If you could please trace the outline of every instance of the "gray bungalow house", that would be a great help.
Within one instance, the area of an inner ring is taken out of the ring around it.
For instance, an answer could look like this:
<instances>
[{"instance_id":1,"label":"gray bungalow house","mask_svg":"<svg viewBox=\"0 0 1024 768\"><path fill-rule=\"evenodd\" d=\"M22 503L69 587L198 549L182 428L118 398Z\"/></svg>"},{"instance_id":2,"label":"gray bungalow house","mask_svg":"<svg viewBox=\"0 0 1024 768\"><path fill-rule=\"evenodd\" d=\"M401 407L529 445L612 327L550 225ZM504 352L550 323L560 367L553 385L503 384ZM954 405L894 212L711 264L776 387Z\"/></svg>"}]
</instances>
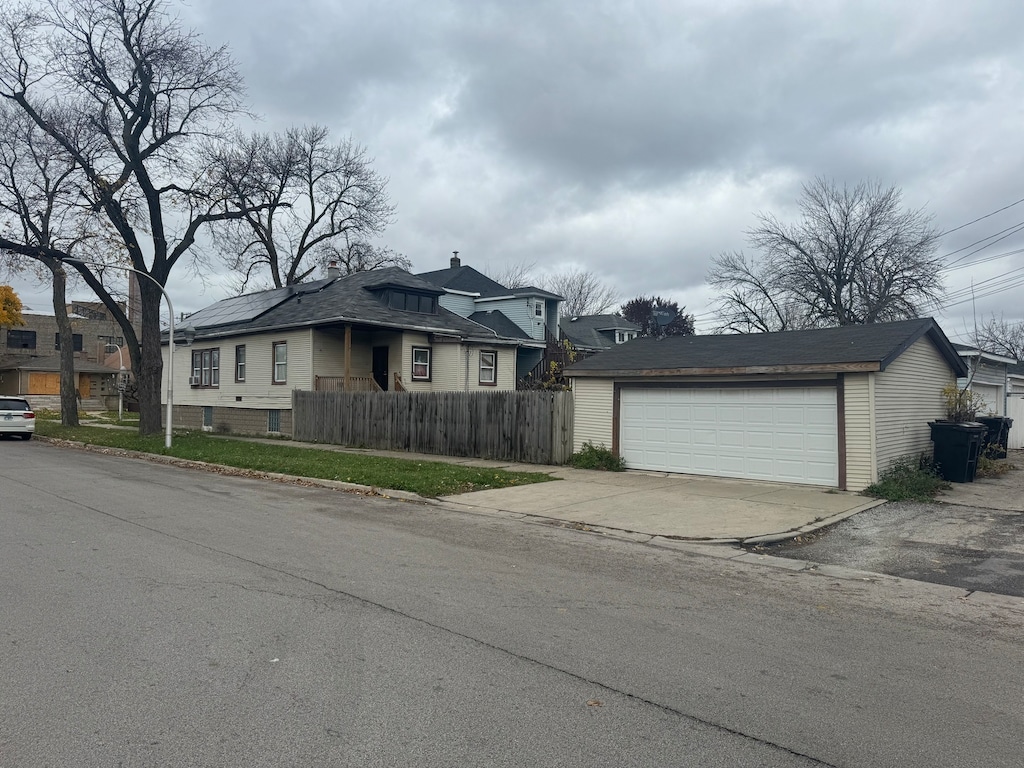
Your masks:
<instances>
[{"instance_id":1,"label":"gray bungalow house","mask_svg":"<svg viewBox=\"0 0 1024 768\"><path fill-rule=\"evenodd\" d=\"M165 333L163 350L165 370L170 354L174 353L174 425L251 433L291 433L291 390L350 391L462 391L514 389L517 341L500 337L493 330L445 309L439 302L444 290L397 267L342 276L335 268L322 280L226 299L192 314L176 326L176 347L168 347Z\"/></svg>"},{"instance_id":2,"label":"gray bungalow house","mask_svg":"<svg viewBox=\"0 0 1024 768\"><path fill-rule=\"evenodd\" d=\"M564 372L572 379L575 402L574 451L587 442L611 448L632 469L819 485L858 491L872 483L897 459L931 451L929 421L945 417L942 387L967 374L967 365L933 319L926 318L893 323L764 334L640 338L577 363Z\"/></svg>"}]
</instances>

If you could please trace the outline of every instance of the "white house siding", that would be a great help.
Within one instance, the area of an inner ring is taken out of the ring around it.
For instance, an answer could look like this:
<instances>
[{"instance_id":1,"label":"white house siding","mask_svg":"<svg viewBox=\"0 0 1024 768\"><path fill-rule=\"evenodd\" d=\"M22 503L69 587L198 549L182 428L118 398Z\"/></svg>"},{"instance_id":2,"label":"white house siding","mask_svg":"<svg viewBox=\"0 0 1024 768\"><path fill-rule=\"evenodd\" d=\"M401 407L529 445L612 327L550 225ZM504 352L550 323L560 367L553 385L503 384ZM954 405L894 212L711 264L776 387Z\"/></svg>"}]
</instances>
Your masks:
<instances>
[{"instance_id":1,"label":"white house siding","mask_svg":"<svg viewBox=\"0 0 1024 768\"><path fill-rule=\"evenodd\" d=\"M266 409L291 409L291 389L312 389L311 367L312 351L312 331L305 329L277 334L248 335L198 341L191 347L179 346L175 352L174 381L174 404L186 405ZM191 388L188 382L191 371L191 351L220 348L220 385L216 388ZM272 384L273 364L273 344L280 341L288 342L288 375L286 384ZM234 381L235 347L244 344L246 348L246 382ZM165 370L168 362L168 346L162 348ZM163 398L166 403L166 374L164 380Z\"/></svg>"},{"instance_id":2,"label":"white house siding","mask_svg":"<svg viewBox=\"0 0 1024 768\"><path fill-rule=\"evenodd\" d=\"M979 365L976 358L966 358L965 362L973 369L971 377L958 379L958 386L962 388L968 385L969 380L971 391L983 398L984 404L978 415L1005 415L1006 402L1005 397L1007 379L1006 368L1002 365L994 365L983 360Z\"/></svg>"},{"instance_id":3,"label":"white house siding","mask_svg":"<svg viewBox=\"0 0 1024 768\"><path fill-rule=\"evenodd\" d=\"M949 366L928 339L921 338L883 371L876 374L874 400L876 434L877 472L883 473L895 459L932 452L928 422L945 417L945 402L940 390L954 380Z\"/></svg>"},{"instance_id":4,"label":"white house siding","mask_svg":"<svg viewBox=\"0 0 1024 768\"><path fill-rule=\"evenodd\" d=\"M408 391L492 391L496 389L515 389L515 348L510 347L470 346L455 342L430 342L425 334L405 333L402 338L400 372L403 383ZM481 350L498 351L498 386L479 385L479 354ZM431 347L431 381L412 381L412 347Z\"/></svg>"},{"instance_id":5,"label":"white house siding","mask_svg":"<svg viewBox=\"0 0 1024 768\"><path fill-rule=\"evenodd\" d=\"M446 294L439 297L439 305L462 317L468 317L478 309L474 297L455 294Z\"/></svg>"},{"instance_id":6,"label":"white house siding","mask_svg":"<svg viewBox=\"0 0 1024 768\"><path fill-rule=\"evenodd\" d=\"M603 445L610 450L613 444L613 405L614 385L612 379L584 378L574 378L572 382L574 397L574 424L573 451L578 453L585 441L597 446Z\"/></svg>"},{"instance_id":7,"label":"white house siding","mask_svg":"<svg viewBox=\"0 0 1024 768\"><path fill-rule=\"evenodd\" d=\"M313 330L313 374L321 376L343 376L345 372L345 344L344 335L329 334ZM350 375L366 377L372 375L372 348L371 335L366 333L352 332Z\"/></svg>"},{"instance_id":8,"label":"white house siding","mask_svg":"<svg viewBox=\"0 0 1024 768\"><path fill-rule=\"evenodd\" d=\"M872 407L875 373L847 374L844 380L846 467L847 489L853 491L861 490L877 480L875 453L875 421Z\"/></svg>"},{"instance_id":9,"label":"white house siding","mask_svg":"<svg viewBox=\"0 0 1024 768\"><path fill-rule=\"evenodd\" d=\"M478 300L476 309L485 311L492 310L499 310L514 323L532 338L541 340L545 338L544 330L546 318L537 318L534 314L534 306L537 299L522 297L511 297L492 300Z\"/></svg>"}]
</instances>

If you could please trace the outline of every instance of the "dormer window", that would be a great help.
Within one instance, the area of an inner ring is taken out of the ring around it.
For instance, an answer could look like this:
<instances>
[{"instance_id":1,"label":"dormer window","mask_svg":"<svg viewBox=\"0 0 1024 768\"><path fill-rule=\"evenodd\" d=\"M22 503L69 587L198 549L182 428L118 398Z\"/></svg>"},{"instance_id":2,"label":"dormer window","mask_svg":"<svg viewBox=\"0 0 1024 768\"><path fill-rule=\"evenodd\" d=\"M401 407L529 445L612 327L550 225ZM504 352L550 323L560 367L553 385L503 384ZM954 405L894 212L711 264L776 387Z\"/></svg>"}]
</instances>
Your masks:
<instances>
[{"instance_id":1,"label":"dormer window","mask_svg":"<svg viewBox=\"0 0 1024 768\"><path fill-rule=\"evenodd\" d=\"M437 314L437 297L394 289L387 291L386 301L391 309L428 314Z\"/></svg>"}]
</instances>

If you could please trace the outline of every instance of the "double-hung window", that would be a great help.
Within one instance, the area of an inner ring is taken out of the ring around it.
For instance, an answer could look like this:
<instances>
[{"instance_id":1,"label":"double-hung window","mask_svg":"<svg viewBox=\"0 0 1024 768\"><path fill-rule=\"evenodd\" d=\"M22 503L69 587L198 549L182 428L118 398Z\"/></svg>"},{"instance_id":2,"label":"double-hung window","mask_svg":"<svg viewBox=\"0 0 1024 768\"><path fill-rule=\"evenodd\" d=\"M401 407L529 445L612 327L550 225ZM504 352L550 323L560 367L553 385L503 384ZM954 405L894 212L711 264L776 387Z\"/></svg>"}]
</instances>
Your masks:
<instances>
[{"instance_id":1,"label":"double-hung window","mask_svg":"<svg viewBox=\"0 0 1024 768\"><path fill-rule=\"evenodd\" d=\"M285 384L287 381L287 342L275 342L273 345L273 384Z\"/></svg>"},{"instance_id":2,"label":"double-hung window","mask_svg":"<svg viewBox=\"0 0 1024 768\"><path fill-rule=\"evenodd\" d=\"M192 370L191 385L202 387L219 387L219 348L212 348L208 349L197 349L192 351Z\"/></svg>"},{"instance_id":3,"label":"double-hung window","mask_svg":"<svg viewBox=\"0 0 1024 768\"><path fill-rule=\"evenodd\" d=\"M245 345L237 345L235 348L235 382L244 382L246 377L246 349Z\"/></svg>"},{"instance_id":4,"label":"double-hung window","mask_svg":"<svg viewBox=\"0 0 1024 768\"><path fill-rule=\"evenodd\" d=\"M417 381L431 381L431 347L412 347L412 380Z\"/></svg>"},{"instance_id":5,"label":"double-hung window","mask_svg":"<svg viewBox=\"0 0 1024 768\"><path fill-rule=\"evenodd\" d=\"M479 359L479 384L486 386L495 386L497 383L497 351L481 351Z\"/></svg>"}]
</instances>

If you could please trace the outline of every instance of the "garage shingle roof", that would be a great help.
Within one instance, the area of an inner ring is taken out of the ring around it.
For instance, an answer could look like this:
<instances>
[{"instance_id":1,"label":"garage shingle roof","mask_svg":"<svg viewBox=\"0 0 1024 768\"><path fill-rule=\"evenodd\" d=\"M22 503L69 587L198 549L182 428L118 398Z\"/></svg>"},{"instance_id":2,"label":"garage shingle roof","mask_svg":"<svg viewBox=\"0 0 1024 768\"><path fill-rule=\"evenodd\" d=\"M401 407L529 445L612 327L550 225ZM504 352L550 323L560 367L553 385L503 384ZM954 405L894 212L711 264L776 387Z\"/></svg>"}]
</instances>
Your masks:
<instances>
[{"instance_id":1,"label":"garage shingle roof","mask_svg":"<svg viewBox=\"0 0 1024 768\"><path fill-rule=\"evenodd\" d=\"M605 376L721 375L755 373L799 373L883 370L920 338L927 336L952 369L960 375L967 375L966 367L952 345L933 319L923 318L890 323L760 334L675 336L658 339L640 338L592 356L566 369L567 376Z\"/></svg>"}]
</instances>

